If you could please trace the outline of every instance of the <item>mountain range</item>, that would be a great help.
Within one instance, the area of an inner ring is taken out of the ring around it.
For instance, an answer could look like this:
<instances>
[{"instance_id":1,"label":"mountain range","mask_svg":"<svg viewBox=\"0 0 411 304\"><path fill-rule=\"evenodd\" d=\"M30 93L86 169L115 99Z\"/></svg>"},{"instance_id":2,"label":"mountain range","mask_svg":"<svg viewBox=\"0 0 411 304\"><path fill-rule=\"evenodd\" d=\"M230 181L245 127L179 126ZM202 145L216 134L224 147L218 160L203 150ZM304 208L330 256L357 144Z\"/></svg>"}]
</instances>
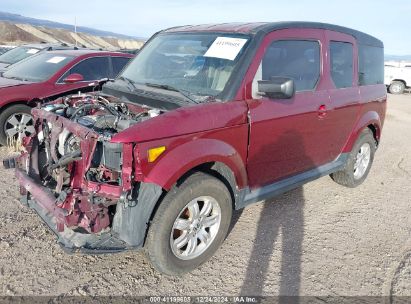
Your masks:
<instances>
[{"instance_id":1,"label":"mountain range","mask_svg":"<svg viewBox=\"0 0 411 304\"><path fill-rule=\"evenodd\" d=\"M52 21L33 18L11 13L5 12L0 12L0 21L8 21L12 23L29 24L35 26L42 26L52 28L57 28L72 31L74 30L74 24L66 24ZM77 26L77 32L87 33L88 34L103 37L113 37L118 38L131 39L146 40L145 38L137 37L106 31L96 29L82 26Z\"/></svg>"},{"instance_id":2,"label":"mountain range","mask_svg":"<svg viewBox=\"0 0 411 304\"><path fill-rule=\"evenodd\" d=\"M43 42L62 42L71 44L75 44L76 40L80 43L88 47L98 47L111 49L122 48L140 48L143 44L146 38L137 37L81 26L77 26L77 35L74 31L74 25L61 23L48 20L38 19L24 16L17 14L5 12L0 12L0 44L12 44L14 45L24 43ZM385 61L411 61L411 55L393 55L385 54Z\"/></svg>"},{"instance_id":3,"label":"mountain range","mask_svg":"<svg viewBox=\"0 0 411 304\"><path fill-rule=\"evenodd\" d=\"M0 44L20 45L26 43L37 43L41 42L74 44L91 48L101 48L110 50L121 49L139 49L144 43L145 39L86 27L78 26L76 34L74 31L74 25L67 24L46 20L38 19L27 17L21 15L4 12L0 12Z\"/></svg>"}]
</instances>

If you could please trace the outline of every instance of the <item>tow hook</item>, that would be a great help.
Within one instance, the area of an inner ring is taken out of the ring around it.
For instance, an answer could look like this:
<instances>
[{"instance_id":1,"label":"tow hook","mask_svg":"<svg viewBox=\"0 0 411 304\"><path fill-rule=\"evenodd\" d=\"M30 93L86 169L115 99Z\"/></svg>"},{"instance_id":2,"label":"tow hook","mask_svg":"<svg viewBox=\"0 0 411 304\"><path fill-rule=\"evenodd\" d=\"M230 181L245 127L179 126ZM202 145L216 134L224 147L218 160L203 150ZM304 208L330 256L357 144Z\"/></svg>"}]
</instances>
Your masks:
<instances>
[{"instance_id":1,"label":"tow hook","mask_svg":"<svg viewBox=\"0 0 411 304\"><path fill-rule=\"evenodd\" d=\"M16 168L16 159L14 158L8 158L3 160L3 166L5 169L9 169Z\"/></svg>"}]
</instances>

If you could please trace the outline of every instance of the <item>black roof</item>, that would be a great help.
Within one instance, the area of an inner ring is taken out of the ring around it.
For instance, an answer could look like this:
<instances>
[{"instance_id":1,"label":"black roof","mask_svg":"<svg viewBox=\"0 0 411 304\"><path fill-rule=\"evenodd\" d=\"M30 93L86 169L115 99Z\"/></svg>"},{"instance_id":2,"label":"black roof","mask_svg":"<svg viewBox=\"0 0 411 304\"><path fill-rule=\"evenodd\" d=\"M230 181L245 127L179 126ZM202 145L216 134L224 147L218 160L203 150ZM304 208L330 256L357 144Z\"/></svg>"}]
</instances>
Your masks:
<instances>
[{"instance_id":1,"label":"black roof","mask_svg":"<svg viewBox=\"0 0 411 304\"><path fill-rule=\"evenodd\" d=\"M370 45L374 46L383 47L383 42L380 40L370 35L357 30L337 25L315 22L277 22L273 23L269 23L261 26L261 30L271 31L276 30L288 28L307 28L322 29L334 31L344 33L352 36L356 38L356 39L359 44Z\"/></svg>"},{"instance_id":2,"label":"black roof","mask_svg":"<svg viewBox=\"0 0 411 304\"><path fill-rule=\"evenodd\" d=\"M213 24L193 25L189 25L167 29L163 32L190 32L207 31L224 32L247 33L251 34L266 33L277 30L296 28L301 28L324 29L344 33L352 36L357 39L358 44L375 46L379 47L383 47L383 42L376 38L360 31L337 25L317 22L293 21L286 21L282 22L269 22L247 23L231 23Z\"/></svg>"}]
</instances>

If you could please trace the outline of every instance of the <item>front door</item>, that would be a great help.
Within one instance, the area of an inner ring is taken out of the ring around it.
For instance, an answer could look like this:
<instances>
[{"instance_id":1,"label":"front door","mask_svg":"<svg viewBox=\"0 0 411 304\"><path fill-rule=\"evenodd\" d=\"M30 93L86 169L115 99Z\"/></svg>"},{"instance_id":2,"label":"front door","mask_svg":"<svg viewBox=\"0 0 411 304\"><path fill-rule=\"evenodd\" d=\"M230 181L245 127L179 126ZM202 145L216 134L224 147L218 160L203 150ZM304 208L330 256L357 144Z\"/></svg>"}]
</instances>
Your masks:
<instances>
[{"instance_id":1,"label":"front door","mask_svg":"<svg viewBox=\"0 0 411 304\"><path fill-rule=\"evenodd\" d=\"M322 127L327 120L327 113L331 108L327 87L323 80L324 45L325 35L323 30L300 29L276 31L266 36L256 56L256 61L250 66L247 77L250 83L246 85L248 97L250 127L249 150L247 168L251 188L257 188L310 169L331 161L327 145L330 134L328 129ZM279 76L288 77L294 80L296 91L295 95L289 99L272 99L258 93L258 80L268 80L273 76Z\"/></svg>"}]
</instances>

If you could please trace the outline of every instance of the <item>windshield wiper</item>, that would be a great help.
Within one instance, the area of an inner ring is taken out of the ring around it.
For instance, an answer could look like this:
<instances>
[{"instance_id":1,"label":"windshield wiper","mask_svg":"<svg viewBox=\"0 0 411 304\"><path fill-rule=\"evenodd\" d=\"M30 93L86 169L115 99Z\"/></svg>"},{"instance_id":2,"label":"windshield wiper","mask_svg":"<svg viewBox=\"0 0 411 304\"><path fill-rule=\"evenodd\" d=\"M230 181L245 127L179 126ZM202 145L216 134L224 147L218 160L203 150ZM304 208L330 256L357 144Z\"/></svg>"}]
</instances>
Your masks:
<instances>
[{"instance_id":1,"label":"windshield wiper","mask_svg":"<svg viewBox=\"0 0 411 304\"><path fill-rule=\"evenodd\" d=\"M137 88L134 81L128 78L123 76L120 76L116 79L119 79L125 82L131 86L132 88L133 89L129 91L133 91L137 90Z\"/></svg>"},{"instance_id":2,"label":"windshield wiper","mask_svg":"<svg viewBox=\"0 0 411 304\"><path fill-rule=\"evenodd\" d=\"M166 84L165 84L146 83L145 84L146 86L163 89L165 90L177 92L179 93L187 99L192 102L196 104L200 103L194 99L189 95L190 93L190 92L180 89L174 87Z\"/></svg>"},{"instance_id":3,"label":"windshield wiper","mask_svg":"<svg viewBox=\"0 0 411 304\"><path fill-rule=\"evenodd\" d=\"M26 79L14 76L9 77L1 76L4 78L16 80L21 81L28 81Z\"/></svg>"}]
</instances>

